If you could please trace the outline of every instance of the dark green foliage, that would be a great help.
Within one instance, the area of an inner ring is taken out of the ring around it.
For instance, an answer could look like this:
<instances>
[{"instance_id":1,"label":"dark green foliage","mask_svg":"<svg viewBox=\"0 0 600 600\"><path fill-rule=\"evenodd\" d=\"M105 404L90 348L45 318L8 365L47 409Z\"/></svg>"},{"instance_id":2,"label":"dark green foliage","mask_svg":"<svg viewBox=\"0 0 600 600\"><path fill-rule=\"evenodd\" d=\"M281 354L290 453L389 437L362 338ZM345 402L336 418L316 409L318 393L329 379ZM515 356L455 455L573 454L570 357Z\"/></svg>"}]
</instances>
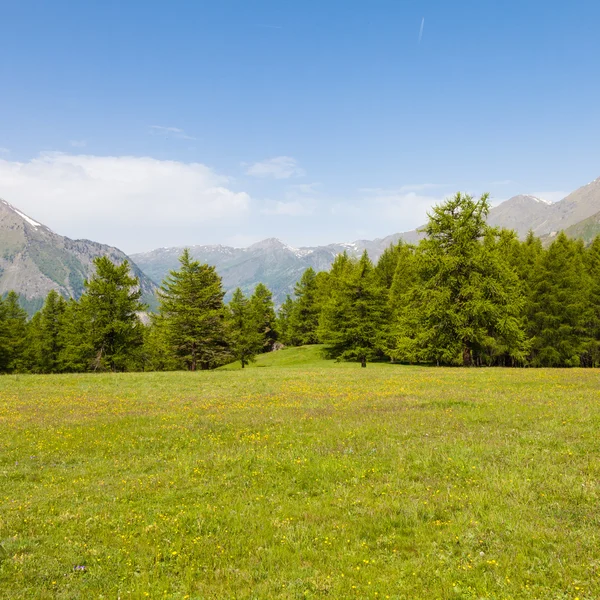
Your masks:
<instances>
[{"instance_id":1,"label":"dark green foliage","mask_svg":"<svg viewBox=\"0 0 600 600\"><path fill-rule=\"evenodd\" d=\"M271 292L264 284L259 283L256 287L249 303L249 307L254 319L260 341L260 352L268 352L272 350L274 345L278 338L278 334L276 324L276 317Z\"/></svg>"},{"instance_id":2,"label":"dark green foliage","mask_svg":"<svg viewBox=\"0 0 600 600\"><path fill-rule=\"evenodd\" d=\"M277 314L277 324L276 328L279 336L279 341L285 345L291 345L291 341L289 333L289 323L294 306L294 302L288 294L286 299L282 305L281 305Z\"/></svg>"},{"instance_id":3,"label":"dark green foliage","mask_svg":"<svg viewBox=\"0 0 600 600\"><path fill-rule=\"evenodd\" d=\"M243 369L249 362L254 361L255 356L264 350L267 332L265 328L265 310L266 306L261 299L266 297L261 290L259 297L254 295L252 301L246 298L240 288L236 288L229 305L229 320L231 351L236 360L240 361Z\"/></svg>"},{"instance_id":4,"label":"dark green foliage","mask_svg":"<svg viewBox=\"0 0 600 600\"><path fill-rule=\"evenodd\" d=\"M359 360L364 367L368 360L373 360L379 353L381 331L388 319L386 291L366 252L356 264L344 261L344 268L339 271L331 291L331 298L324 304L320 320L319 337L328 347L328 351L332 356L342 360Z\"/></svg>"},{"instance_id":5,"label":"dark green foliage","mask_svg":"<svg viewBox=\"0 0 600 600\"><path fill-rule=\"evenodd\" d=\"M142 345L143 339L142 325L138 316L146 307L140 302L141 292L138 279L131 276L128 260L116 266L107 256L94 259L96 274L85 285L85 291L80 300L80 305L89 323L88 328L90 340L93 350L93 370L125 371L137 358L136 354Z\"/></svg>"},{"instance_id":6,"label":"dark green foliage","mask_svg":"<svg viewBox=\"0 0 600 600\"><path fill-rule=\"evenodd\" d=\"M21 307L19 303L19 296L11 290L4 299L0 299L0 372L12 372L24 370L24 362L27 339L27 313Z\"/></svg>"},{"instance_id":7,"label":"dark green foliage","mask_svg":"<svg viewBox=\"0 0 600 600\"><path fill-rule=\"evenodd\" d=\"M593 335L593 331L588 329L593 318L589 299L591 281L584 264L584 253L582 245L569 239L561 232L542 257L532 283L532 294L529 309L529 333L532 338L531 364L537 366L584 366L582 359L588 348L588 344Z\"/></svg>"},{"instance_id":8,"label":"dark green foliage","mask_svg":"<svg viewBox=\"0 0 600 600\"><path fill-rule=\"evenodd\" d=\"M213 368L225 362L229 354L225 323L226 311L223 301L224 294L221 279L217 274L215 268L191 259L189 252L186 248L180 258L180 269L170 273L163 283L159 291L159 313L163 321L167 341L174 355L180 359L189 370Z\"/></svg>"},{"instance_id":9,"label":"dark green foliage","mask_svg":"<svg viewBox=\"0 0 600 600\"><path fill-rule=\"evenodd\" d=\"M308 268L303 274L300 280L295 287L295 298L293 307L288 321L287 334L289 340L292 345L302 345L318 343L319 339L317 333L319 321L320 307L318 301L318 292L316 274L312 268Z\"/></svg>"},{"instance_id":10,"label":"dark green foliage","mask_svg":"<svg viewBox=\"0 0 600 600\"><path fill-rule=\"evenodd\" d=\"M519 317L523 306L523 296L517 274L505 260L503 239L499 232L486 225L489 206L487 194L475 201L471 196L458 194L441 205L434 207L425 229L426 237L419 245L415 259L417 281L408 292L403 313L398 316L398 339L395 354L398 359L410 361L468 365L486 363L513 364L525 360L527 344Z\"/></svg>"},{"instance_id":11,"label":"dark green foliage","mask_svg":"<svg viewBox=\"0 0 600 600\"><path fill-rule=\"evenodd\" d=\"M61 332L65 325L64 318L67 307L67 301L55 291L51 289L41 310L35 314L29 325L28 348L30 369L35 372L44 373L55 373L61 370L60 356L64 349L65 340Z\"/></svg>"}]
</instances>

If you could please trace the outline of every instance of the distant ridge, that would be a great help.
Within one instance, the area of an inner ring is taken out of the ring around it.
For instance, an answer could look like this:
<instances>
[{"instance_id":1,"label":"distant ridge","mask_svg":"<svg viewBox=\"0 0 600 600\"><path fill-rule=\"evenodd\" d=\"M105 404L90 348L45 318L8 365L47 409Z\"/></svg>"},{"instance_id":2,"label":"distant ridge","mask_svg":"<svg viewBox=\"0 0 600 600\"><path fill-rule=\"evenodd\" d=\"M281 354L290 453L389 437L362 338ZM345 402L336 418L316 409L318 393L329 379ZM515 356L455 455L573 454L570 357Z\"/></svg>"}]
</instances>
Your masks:
<instances>
[{"instance_id":1,"label":"distant ridge","mask_svg":"<svg viewBox=\"0 0 600 600\"><path fill-rule=\"evenodd\" d=\"M85 279L90 277L94 270L92 262L95 257L105 255L115 262L120 263L128 258L125 254L116 248L87 240L74 240L57 234L46 226L36 221L4 200L0 199L0 296L13 289L21 296L22 304L31 313L38 309L51 289L55 290L65 297L79 298L82 292ZM154 304L154 296L155 284L130 260L134 274L139 278L145 300Z\"/></svg>"},{"instance_id":2,"label":"distant ridge","mask_svg":"<svg viewBox=\"0 0 600 600\"><path fill-rule=\"evenodd\" d=\"M376 261L387 247L401 239L409 243L416 243L424 235L416 229L374 240L359 240L347 243L336 243L323 246L294 248L275 238L268 238L243 249L219 245L200 245L189 247L193 257L216 267L229 293L238 286L249 294L257 283L262 282L272 290L276 303L282 303L287 293L292 294L294 285L306 268L311 267L318 271L328 269L336 255L345 251L352 256L358 256L366 249L372 260ZM555 204L531 194L522 194L511 198L491 209L488 220L491 225L514 230L521 239L531 230L540 237L551 236L553 232L564 229L576 236L582 235L574 225L585 219L591 219L584 227L587 237L594 231L600 216L600 186L600 177ZM164 248L132 255L133 259L148 276L158 284L169 271L178 268L178 258L183 248Z\"/></svg>"}]
</instances>

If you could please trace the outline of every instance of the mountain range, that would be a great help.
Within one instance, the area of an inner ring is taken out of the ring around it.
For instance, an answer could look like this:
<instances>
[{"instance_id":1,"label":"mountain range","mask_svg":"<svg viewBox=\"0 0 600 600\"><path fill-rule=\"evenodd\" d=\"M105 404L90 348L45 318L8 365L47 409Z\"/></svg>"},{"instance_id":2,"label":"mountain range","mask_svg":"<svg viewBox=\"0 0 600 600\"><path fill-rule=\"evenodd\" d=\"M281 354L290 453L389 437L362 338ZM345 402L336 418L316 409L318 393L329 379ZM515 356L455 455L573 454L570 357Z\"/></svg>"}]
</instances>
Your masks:
<instances>
[{"instance_id":1,"label":"mountain range","mask_svg":"<svg viewBox=\"0 0 600 600\"><path fill-rule=\"evenodd\" d=\"M44 225L36 221L5 201L0 199L0 296L12 290L20 294L22 304L30 314L40 308L48 292L53 288L65 297L79 297L84 289L84 282L94 271L93 261L95 257L106 255L114 262L120 264L129 257L116 248L87 240L74 240L57 234ZM157 286L133 263L132 268L134 275L139 278L144 301L154 306L156 302L154 292Z\"/></svg>"},{"instance_id":2,"label":"mountain range","mask_svg":"<svg viewBox=\"0 0 600 600\"><path fill-rule=\"evenodd\" d=\"M58 235L5 201L0 200L0 295L12 289L19 293L26 308L31 312L38 309L50 289L55 289L66 297L78 297L83 290L83 282L93 271L93 257L104 255L119 263L128 258L120 249L87 240L74 240ZM407 242L417 242L422 235L417 229L373 240L359 240L349 243L337 243L321 246L293 248L274 238L267 239L245 248L237 248L219 245L198 245L189 247L192 257L216 267L229 295L237 286L248 293L261 281L272 290L275 303L279 305L292 290L301 275L309 266L319 271L328 269L336 255L344 251L356 257L366 250L375 262L387 247L401 239ZM488 219L489 225L514 229L522 239L530 229L547 243L561 230L571 236L588 242L600 232L600 177L555 203L530 195L517 195L491 209ZM145 301L154 307L156 287L170 271L179 267L178 259L183 248L173 247L135 254L129 257L134 274L139 278Z\"/></svg>"}]
</instances>

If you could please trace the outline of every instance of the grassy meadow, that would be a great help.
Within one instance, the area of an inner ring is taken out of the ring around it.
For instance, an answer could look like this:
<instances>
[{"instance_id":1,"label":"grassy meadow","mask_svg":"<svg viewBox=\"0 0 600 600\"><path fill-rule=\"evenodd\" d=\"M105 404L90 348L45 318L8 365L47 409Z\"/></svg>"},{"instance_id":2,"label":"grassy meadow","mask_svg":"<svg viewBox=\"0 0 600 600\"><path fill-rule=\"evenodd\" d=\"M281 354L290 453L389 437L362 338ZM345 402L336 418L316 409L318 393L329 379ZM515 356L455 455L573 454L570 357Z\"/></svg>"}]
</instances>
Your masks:
<instances>
[{"instance_id":1,"label":"grassy meadow","mask_svg":"<svg viewBox=\"0 0 600 600\"><path fill-rule=\"evenodd\" d=\"M85 599L97 598L254 599L358 598L363 599L600 599L600 373L596 370L444 369L386 365L341 364L320 360L318 347L285 350L259 359L250 369L223 369L212 372L0 377L0 598Z\"/></svg>"}]
</instances>

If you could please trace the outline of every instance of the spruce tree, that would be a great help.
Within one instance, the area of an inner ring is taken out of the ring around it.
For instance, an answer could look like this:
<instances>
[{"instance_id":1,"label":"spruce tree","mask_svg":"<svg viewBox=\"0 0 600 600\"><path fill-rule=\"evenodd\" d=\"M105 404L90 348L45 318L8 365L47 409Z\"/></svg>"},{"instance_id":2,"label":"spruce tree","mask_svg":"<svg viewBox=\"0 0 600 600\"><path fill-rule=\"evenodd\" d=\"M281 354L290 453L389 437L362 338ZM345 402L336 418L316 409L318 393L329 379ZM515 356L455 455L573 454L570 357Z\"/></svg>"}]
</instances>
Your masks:
<instances>
[{"instance_id":1,"label":"spruce tree","mask_svg":"<svg viewBox=\"0 0 600 600\"><path fill-rule=\"evenodd\" d=\"M94 350L93 370L109 369L113 371L121 371L130 366L143 342L143 332L142 325L137 313L144 311L147 307L140 302L141 292L138 279L131 276L128 260L116 266L107 256L94 258L96 271L93 277L85 283L85 291L79 301L88 319L90 340Z\"/></svg>"},{"instance_id":2,"label":"spruce tree","mask_svg":"<svg viewBox=\"0 0 600 600\"><path fill-rule=\"evenodd\" d=\"M379 355L380 338L383 327L387 320L387 297L385 288L381 283L365 250L359 261L350 268L346 265L340 276L329 300L323 307L320 321L319 336L328 347L328 353L341 360L359 360L362 367L366 367L367 361L372 360Z\"/></svg>"},{"instance_id":3,"label":"spruce tree","mask_svg":"<svg viewBox=\"0 0 600 600\"><path fill-rule=\"evenodd\" d=\"M258 283L250 300L250 309L253 315L257 329L261 342L260 352L268 352L272 350L274 345L278 338L278 334L276 326L276 317L271 292L263 283Z\"/></svg>"},{"instance_id":4,"label":"spruce tree","mask_svg":"<svg viewBox=\"0 0 600 600\"><path fill-rule=\"evenodd\" d=\"M225 321L226 317L226 309L223 303L224 293L221 280L214 267L199 262L191 258L189 251L185 249L180 258L180 270L170 272L159 290L160 314L163 319L168 342L174 355L183 361L188 369L194 371L199 367L203 369L213 368L223 363L229 355Z\"/></svg>"},{"instance_id":5,"label":"spruce tree","mask_svg":"<svg viewBox=\"0 0 600 600\"><path fill-rule=\"evenodd\" d=\"M246 298L240 288L236 288L228 307L229 313L230 340L232 353L236 360L240 360L242 369L250 362L254 360L256 355L263 351L265 338L264 322L264 312L257 311L256 300L254 303ZM259 300L264 296L258 295Z\"/></svg>"}]
</instances>

